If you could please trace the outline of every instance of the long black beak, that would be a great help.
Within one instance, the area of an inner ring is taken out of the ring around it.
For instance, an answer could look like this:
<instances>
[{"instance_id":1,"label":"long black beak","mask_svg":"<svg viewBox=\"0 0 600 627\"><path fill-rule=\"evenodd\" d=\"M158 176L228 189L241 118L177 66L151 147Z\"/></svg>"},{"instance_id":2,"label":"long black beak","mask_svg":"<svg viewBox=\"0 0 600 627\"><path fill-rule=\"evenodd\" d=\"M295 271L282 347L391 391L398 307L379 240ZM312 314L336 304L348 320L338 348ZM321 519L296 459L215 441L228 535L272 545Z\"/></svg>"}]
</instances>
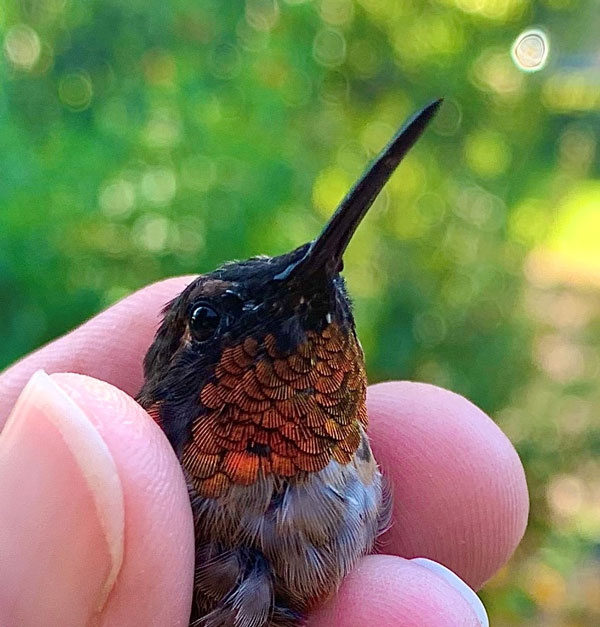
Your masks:
<instances>
[{"instance_id":1,"label":"long black beak","mask_svg":"<svg viewBox=\"0 0 600 627\"><path fill-rule=\"evenodd\" d=\"M382 189L403 158L422 134L444 100L440 99L429 104L416 114L402 127L369 168L345 197L320 234L310 245L305 255L274 278L281 281L296 276L307 278L320 270L332 276L341 270L343 255L356 229Z\"/></svg>"}]
</instances>

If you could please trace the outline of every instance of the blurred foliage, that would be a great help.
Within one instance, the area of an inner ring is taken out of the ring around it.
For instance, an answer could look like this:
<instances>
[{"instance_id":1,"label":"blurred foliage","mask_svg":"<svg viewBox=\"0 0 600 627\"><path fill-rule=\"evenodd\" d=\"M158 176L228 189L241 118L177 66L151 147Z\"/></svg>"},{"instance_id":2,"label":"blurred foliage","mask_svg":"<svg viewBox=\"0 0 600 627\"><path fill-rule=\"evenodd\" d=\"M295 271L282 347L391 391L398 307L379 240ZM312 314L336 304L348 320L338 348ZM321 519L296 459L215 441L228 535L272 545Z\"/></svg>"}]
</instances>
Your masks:
<instances>
[{"instance_id":1,"label":"blurred foliage","mask_svg":"<svg viewBox=\"0 0 600 627\"><path fill-rule=\"evenodd\" d=\"M371 379L406 378L430 381L464 394L494 416L518 448L526 468L532 496L531 526L516 557L483 591L494 625L600 625L600 391L597 384L600 367L600 168L596 153L600 104L598 41L600 14L596 0L249 0L243 2L143 0L25 0L0 6L0 142L3 166L0 181L0 318L3 328L0 367L60 334L136 288L169 275L208 270L226 259L283 252L312 238L353 181L408 114L432 98L447 98L440 116L391 181L357 235L347 255L346 268ZM549 36L548 64L535 74L521 71L511 59L511 47L521 32L535 25Z\"/></svg>"}]
</instances>

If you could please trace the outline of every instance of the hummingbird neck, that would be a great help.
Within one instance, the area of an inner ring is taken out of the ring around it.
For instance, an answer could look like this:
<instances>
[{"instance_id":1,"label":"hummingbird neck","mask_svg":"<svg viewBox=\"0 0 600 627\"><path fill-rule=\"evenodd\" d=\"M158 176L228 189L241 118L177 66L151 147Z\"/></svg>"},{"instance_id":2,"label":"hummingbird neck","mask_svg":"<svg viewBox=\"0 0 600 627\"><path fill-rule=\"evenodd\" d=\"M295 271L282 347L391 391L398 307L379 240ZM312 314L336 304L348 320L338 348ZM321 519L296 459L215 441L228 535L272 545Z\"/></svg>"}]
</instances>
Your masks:
<instances>
[{"instance_id":1,"label":"hummingbird neck","mask_svg":"<svg viewBox=\"0 0 600 627\"><path fill-rule=\"evenodd\" d=\"M267 334L261 341L251 338L225 349L214 373L214 378L203 387L200 394L201 413L193 423L190 438L183 451L182 461L198 494L207 497L217 497L225 494L232 485L249 485L269 475L290 479L304 474L322 471L332 460L342 464L348 464L359 446L361 425L366 426L366 379L362 352L353 332L348 333L333 321L320 332L309 331L304 342L292 353L282 352L273 334Z\"/></svg>"}]
</instances>

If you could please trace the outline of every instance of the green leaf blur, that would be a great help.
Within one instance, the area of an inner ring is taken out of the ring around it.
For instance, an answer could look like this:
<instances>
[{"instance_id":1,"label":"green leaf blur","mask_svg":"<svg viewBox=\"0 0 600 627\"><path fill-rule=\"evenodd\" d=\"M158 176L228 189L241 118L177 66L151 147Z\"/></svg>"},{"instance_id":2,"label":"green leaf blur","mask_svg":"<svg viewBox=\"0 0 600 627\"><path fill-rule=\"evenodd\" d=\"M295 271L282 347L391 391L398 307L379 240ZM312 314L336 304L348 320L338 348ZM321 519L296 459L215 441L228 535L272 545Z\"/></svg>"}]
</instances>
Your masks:
<instances>
[{"instance_id":1,"label":"green leaf blur","mask_svg":"<svg viewBox=\"0 0 600 627\"><path fill-rule=\"evenodd\" d=\"M363 168L409 114L431 99L445 96L443 111L392 179L355 237L344 263L371 379L404 378L433 382L465 395L495 418L520 451L532 494L531 526L516 556L482 592L494 625L600 625L600 423L598 419L600 356L600 209L598 39L600 16L596 0L249 0L243 2L144 0L23 0L0 7L0 139L2 162L0 181L0 366L4 366L143 285L170 275L207 271L226 259L281 253L312 238ZM522 31L536 26L548 35L549 63L538 72L522 72L511 59L511 47Z\"/></svg>"}]
</instances>

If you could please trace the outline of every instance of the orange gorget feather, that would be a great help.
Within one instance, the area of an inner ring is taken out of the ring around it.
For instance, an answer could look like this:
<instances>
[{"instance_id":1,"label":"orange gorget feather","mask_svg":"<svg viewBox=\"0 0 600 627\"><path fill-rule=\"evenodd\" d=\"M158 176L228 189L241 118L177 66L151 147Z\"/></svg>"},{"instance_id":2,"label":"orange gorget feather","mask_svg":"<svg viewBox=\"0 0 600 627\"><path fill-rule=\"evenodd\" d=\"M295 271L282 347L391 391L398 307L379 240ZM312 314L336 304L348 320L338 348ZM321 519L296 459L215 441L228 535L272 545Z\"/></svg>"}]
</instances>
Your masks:
<instances>
[{"instance_id":1,"label":"orange gorget feather","mask_svg":"<svg viewBox=\"0 0 600 627\"><path fill-rule=\"evenodd\" d=\"M261 343L250 337L238 345L225 348L215 370L214 379L202 388L199 401L206 410L192 424L192 438L184 449L182 461L198 494L207 497L222 496L232 484L250 485L260 477L272 474L290 478L303 473L321 471L332 459L342 464L349 464L360 443L360 425L367 426L366 397L366 378L362 351L353 333L346 334L333 322L320 333L310 332L294 354L284 355L277 349L275 337L269 333Z\"/></svg>"}]
</instances>

